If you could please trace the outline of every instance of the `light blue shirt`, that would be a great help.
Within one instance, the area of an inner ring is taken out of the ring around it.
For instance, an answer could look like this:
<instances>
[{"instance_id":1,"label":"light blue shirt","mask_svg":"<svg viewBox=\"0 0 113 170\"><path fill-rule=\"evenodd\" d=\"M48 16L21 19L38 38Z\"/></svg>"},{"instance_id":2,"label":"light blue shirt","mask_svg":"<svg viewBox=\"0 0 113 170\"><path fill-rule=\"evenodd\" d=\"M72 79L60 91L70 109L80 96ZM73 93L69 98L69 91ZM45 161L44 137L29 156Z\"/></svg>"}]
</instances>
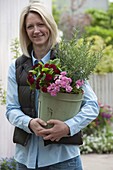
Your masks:
<instances>
[{"instance_id":1,"label":"light blue shirt","mask_svg":"<svg viewBox=\"0 0 113 170\"><path fill-rule=\"evenodd\" d=\"M19 162L26 165L29 168L35 168L36 164L40 167L48 166L49 165L64 161L80 155L80 153L79 146L71 145L57 144L53 144L45 146L44 145L42 137L38 137L33 134L32 135L31 139L25 147L16 143L15 155L15 159ZM20 106L18 99L18 86L16 81L15 72L15 61L10 65L8 75L7 96L7 104L6 108L7 108L6 114L7 118L11 124L20 128L29 133L32 133L28 127L29 122L32 118L26 115L21 111ZM79 113L74 117L70 119L65 122L70 128L70 134L73 135L75 134L85 127L98 116L99 110L98 104L97 102L97 98L95 94L90 86L88 82L85 82L87 83L83 86L84 92L84 99L82 103L82 107ZM50 52L48 52L48 54L42 59L43 63L46 63L50 58ZM34 64L36 59L32 56L33 66ZM36 101L37 103L38 95L38 90L37 93Z\"/></svg>"}]
</instances>

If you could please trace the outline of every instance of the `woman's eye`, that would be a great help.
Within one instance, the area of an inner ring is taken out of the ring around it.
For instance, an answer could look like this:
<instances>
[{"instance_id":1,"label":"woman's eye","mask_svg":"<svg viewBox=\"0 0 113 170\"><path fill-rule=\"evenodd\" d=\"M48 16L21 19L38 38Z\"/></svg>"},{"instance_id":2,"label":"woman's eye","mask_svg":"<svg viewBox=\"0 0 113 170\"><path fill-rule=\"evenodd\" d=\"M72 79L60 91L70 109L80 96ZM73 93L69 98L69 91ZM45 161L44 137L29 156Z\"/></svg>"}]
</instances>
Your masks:
<instances>
[{"instance_id":1,"label":"woman's eye","mask_svg":"<svg viewBox=\"0 0 113 170\"><path fill-rule=\"evenodd\" d=\"M29 25L25 28L30 29L34 28L33 27L32 25Z\"/></svg>"},{"instance_id":2,"label":"woman's eye","mask_svg":"<svg viewBox=\"0 0 113 170\"><path fill-rule=\"evenodd\" d=\"M28 25L27 24L26 29L30 30L34 28L34 27L38 27L36 28L46 26L42 23L38 23L38 24L35 25L37 26L33 25Z\"/></svg>"},{"instance_id":3,"label":"woman's eye","mask_svg":"<svg viewBox=\"0 0 113 170\"><path fill-rule=\"evenodd\" d=\"M41 23L37 25L40 27L45 26L43 25L45 24Z\"/></svg>"}]
</instances>

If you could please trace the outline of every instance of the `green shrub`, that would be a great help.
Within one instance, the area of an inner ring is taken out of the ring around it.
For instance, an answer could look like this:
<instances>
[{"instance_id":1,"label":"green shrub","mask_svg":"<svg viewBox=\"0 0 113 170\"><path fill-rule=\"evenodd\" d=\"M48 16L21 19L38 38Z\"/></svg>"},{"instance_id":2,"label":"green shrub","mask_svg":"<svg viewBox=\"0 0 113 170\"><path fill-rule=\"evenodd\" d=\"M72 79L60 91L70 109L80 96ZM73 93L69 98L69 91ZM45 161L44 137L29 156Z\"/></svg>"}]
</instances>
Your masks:
<instances>
[{"instance_id":1,"label":"green shrub","mask_svg":"<svg viewBox=\"0 0 113 170\"><path fill-rule=\"evenodd\" d=\"M110 41L110 37L108 37L105 39L104 39L101 37L97 35L93 35L89 37L87 37L87 41L91 43L93 43L92 48L93 51L100 51L101 48L102 50L102 57L96 67L94 72L99 74L103 74L113 72L113 45L106 45L107 42Z\"/></svg>"},{"instance_id":2,"label":"green shrub","mask_svg":"<svg viewBox=\"0 0 113 170\"><path fill-rule=\"evenodd\" d=\"M113 33L112 35L113 30L112 32L113 26L113 3L110 3L109 7L107 11L105 11L94 9L87 10L87 12L85 13L89 14L92 19L91 18L91 23L89 27L86 28L86 34L89 36L94 35L98 35L105 39L108 37L111 37L111 39L109 43L109 44L113 44Z\"/></svg>"},{"instance_id":3,"label":"green shrub","mask_svg":"<svg viewBox=\"0 0 113 170\"><path fill-rule=\"evenodd\" d=\"M90 15L91 19L91 22L89 26L85 27L86 34L85 35L91 39L94 39L96 41L101 38L102 40L103 38L104 46L103 56L101 60L97 66L95 70L95 72L100 74L109 73L113 72L113 11L113 3L110 3L108 10L106 11L99 10L93 9L88 10L86 13ZM96 50L98 50L98 44L99 46L102 45L101 43L99 44L99 42L95 49ZM94 38L97 37L101 37L97 39Z\"/></svg>"},{"instance_id":4,"label":"green shrub","mask_svg":"<svg viewBox=\"0 0 113 170\"><path fill-rule=\"evenodd\" d=\"M97 35L105 39L109 37L110 37L110 39L108 43L107 41L107 45L112 44L113 44L113 28L111 29L101 28L103 27L97 26L88 26L90 27L86 27L85 29L88 36Z\"/></svg>"},{"instance_id":5,"label":"green shrub","mask_svg":"<svg viewBox=\"0 0 113 170\"><path fill-rule=\"evenodd\" d=\"M108 45L110 46L106 46L103 52L103 56L100 61L98 65L96 66L95 73L103 74L108 73L112 73L113 71L113 45Z\"/></svg>"},{"instance_id":6,"label":"green shrub","mask_svg":"<svg viewBox=\"0 0 113 170\"><path fill-rule=\"evenodd\" d=\"M1 159L0 162L0 169L3 170L16 170L16 162L14 158L3 158L5 159Z\"/></svg>"}]
</instances>

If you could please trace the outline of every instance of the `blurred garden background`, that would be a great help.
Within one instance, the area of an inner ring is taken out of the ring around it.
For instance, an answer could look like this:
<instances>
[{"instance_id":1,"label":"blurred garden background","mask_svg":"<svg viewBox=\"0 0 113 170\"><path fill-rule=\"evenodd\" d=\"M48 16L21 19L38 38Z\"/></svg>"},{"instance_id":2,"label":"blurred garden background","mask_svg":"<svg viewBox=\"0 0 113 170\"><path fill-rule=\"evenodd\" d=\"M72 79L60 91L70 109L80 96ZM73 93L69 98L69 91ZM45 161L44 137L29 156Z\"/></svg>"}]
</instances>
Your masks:
<instances>
[{"instance_id":1,"label":"blurred garden background","mask_svg":"<svg viewBox=\"0 0 113 170\"><path fill-rule=\"evenodd\" d=\"M84 143L80 148L82 154L113 154L113 2L108 0L45 0L39 0L46 4L53 14L56 21L58 25L60 37L65 39L70 40L75 32L77 32L77 37L79 40L86 39L86 41L92 44L93 50L97 51L101 49L102 53L102 59L98 64L94 72L90 77L89 81L98 98L98 102L100 107L100 112L98 117L90 124L83 130L83 137ZM0 160L1 169L5 170L6 166L11 170L15 169L15 163L13 159L14 153L14 145L12 141L13 128L5 118L5 113L7 86L7 77L8 67L11 62L16 58L21 55L18 37L19 21L19 16L22 9L25 5L34 0L8 0L0 0L0 39L0 43L1 47L0 52L0 112L0 125L1 123L0 133L1 137L0 142Z\"/></svg>"}]
</instances>

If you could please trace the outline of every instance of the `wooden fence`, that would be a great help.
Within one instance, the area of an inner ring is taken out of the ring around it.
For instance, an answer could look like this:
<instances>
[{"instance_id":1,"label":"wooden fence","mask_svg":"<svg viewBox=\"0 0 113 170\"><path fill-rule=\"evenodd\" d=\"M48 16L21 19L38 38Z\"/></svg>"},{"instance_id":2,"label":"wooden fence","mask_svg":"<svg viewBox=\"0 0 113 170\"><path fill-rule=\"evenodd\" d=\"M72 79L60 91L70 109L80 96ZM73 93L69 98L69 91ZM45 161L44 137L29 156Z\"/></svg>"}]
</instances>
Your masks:
<instances>
[{"instance_id":1,"label":"wooden fence","mask_svg":"<svg viewBox=\"0 0 113 170\"><path fill-rule=\"evenodd\" d=\"M113 73L105 75L94 75L90 77L90 83L98 98L98 101L104 103L102 104L107 104L113 107ZM0 106L0 138L0 158L11 157L14 155L14 148L15 146L12 141L13 131L14 128L13 127L7 120L5 116L5 106Z\"/></svg>"},{"instance_id":2,"label":"wooden fence","mask_svg":"<svg viewBox=\"0 0 113 170\"><path fill-rule=\"evenodd\" d=\"M98 98L98 101L104 103L102 104L107 104L113 107L113 73L108 73L110 74L100 75L96 75L96 74L91 76L90 79L90 83L92 87Z\"/></svg>"}]
</instances>

